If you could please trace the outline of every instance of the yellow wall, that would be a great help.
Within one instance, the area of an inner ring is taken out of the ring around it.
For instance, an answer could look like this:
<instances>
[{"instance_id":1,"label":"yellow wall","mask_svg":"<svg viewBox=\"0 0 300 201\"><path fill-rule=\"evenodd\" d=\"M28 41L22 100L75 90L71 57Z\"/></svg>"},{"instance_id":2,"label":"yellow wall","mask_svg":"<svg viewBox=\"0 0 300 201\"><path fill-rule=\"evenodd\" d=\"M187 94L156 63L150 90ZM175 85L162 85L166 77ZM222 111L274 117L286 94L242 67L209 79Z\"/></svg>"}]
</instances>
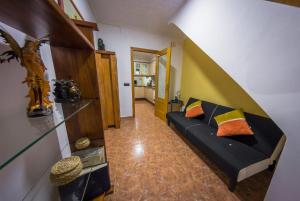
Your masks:
<instances>
[{"instance_id":1,"label":"yellow wall","mask_svg":"<svg viewBox=\"0 0 300 201\"><path fill-rule=\"evenodd\" d=\"M244 111L263 116L267 116L266 114L248 94L226 73L208 56L190 40L186 39L184 42L183 51L182 79L181 86L181 99L186 103L189 97L193 97L215 103L235 108L243 108Z\"/></svg>"}]
</instances>

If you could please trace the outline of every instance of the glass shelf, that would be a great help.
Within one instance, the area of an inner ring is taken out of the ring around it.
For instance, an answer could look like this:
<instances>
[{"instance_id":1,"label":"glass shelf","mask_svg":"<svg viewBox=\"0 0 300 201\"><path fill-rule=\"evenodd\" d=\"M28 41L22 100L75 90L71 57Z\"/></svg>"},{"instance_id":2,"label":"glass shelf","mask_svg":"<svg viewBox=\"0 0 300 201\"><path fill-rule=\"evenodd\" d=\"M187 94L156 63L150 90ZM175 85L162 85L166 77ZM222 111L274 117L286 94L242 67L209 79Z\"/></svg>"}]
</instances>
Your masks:
<instances>
[{"instance_id":1,"label":"glass shelf","mask_svg":"<svg viewBox=\"0 0 300 201\"><path fill-rule=\"evenodd\" d=\"M53 110L53 114L49 116L40 117L34 118L28 118L25 110L20 112L12 113L9 116L0 114L0 121L1 135L0 145L1 149L0 158L0 170L2 169L16 158L35 144L51 133L58 127L74 116L79 112L90 105L96 99L83 99L76 103L54 103ZM68 112L64 114L62 108Z\"/></svg>"}]
</instances>

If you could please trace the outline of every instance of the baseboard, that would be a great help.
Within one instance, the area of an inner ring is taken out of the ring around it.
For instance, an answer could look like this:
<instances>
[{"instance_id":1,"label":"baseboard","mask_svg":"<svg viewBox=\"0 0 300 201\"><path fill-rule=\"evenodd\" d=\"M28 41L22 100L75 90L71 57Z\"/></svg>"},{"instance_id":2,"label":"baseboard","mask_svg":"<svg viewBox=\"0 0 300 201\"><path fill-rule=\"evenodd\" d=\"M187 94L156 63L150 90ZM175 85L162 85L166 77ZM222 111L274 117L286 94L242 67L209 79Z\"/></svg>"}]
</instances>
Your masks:
<instances>
[{"instance_id":1,"label":"baseboard","mask_svg":"<svg viewBox=\"0 0 300 201\"><path fill-rule=\"evenodd\" d=\"M128 116L126 117L121 117L121 121L123 118L124 120L127 119L134 119L134 117L132 116Z\"/></svg>"},{"instance_id":2,"label":"baseboard","mask_svg":"<svg viewBox=\"0 0 300 201\"><path fill-rule=\"evenodd\" d=\"M144 98L135 98L135 100L139 101L140 100L147 100Z\"/></svg>"},{"instance_id":3,"label":"baseboard","mask_svg":"<svg viewBox=\"0 0 300 201\"><path fill-rule=\"evenodd\" d=\"M153 105L156 105L154 103L145 98L135 98L136 102L137 101L143 100L148 102Z\"/></svg>"}]
</instances>

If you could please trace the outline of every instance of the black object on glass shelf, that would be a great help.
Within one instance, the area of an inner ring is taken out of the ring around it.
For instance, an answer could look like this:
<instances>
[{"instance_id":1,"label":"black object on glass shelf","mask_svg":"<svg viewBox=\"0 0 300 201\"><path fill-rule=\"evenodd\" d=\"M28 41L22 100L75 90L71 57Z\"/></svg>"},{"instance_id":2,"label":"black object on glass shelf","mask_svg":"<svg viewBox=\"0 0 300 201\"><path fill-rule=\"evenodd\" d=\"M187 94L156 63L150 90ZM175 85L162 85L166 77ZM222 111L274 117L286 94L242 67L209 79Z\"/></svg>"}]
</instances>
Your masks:
<instances>
[{"instance_id":1,"label":"black object on glass shelf","mask_svg":"<svg viewBox=\"0 0 300 201\"><path fill-rule=\"evenodd\" d=\"M55 96L55 102L59 103L70 102L76 102L80 100L80 96L81 94L77 84L72 80L52 80L56 83L54 84L55 88L53 93Z\"/></svg>"},{"instance_id":2,"label":"black object on glass shelf","mask_svg":"<svg viewBox=\"0 0 300 201\"><path fill-rule=\"evenodd\" d=\"M100 37L98 40L98 50L105 50L105 46L102 39Z\"/></svg>"},{"instance_id":3,"label":"black object on glass shelf","mask_svg":"<svg viewBox=\"0 0 300 201\"><path fill-rule=\"evenodd\" d=\"M71 201L69 200L76 201L87 201L91 200L104 193L109 191L111 186L108 169L109 171L108 165L109 164L105 163L104 164L96 166L92 168L90 168L84 169L78 178L70 183L58 187L59 192L61 201Z\"/></svg>"}]
</instances>

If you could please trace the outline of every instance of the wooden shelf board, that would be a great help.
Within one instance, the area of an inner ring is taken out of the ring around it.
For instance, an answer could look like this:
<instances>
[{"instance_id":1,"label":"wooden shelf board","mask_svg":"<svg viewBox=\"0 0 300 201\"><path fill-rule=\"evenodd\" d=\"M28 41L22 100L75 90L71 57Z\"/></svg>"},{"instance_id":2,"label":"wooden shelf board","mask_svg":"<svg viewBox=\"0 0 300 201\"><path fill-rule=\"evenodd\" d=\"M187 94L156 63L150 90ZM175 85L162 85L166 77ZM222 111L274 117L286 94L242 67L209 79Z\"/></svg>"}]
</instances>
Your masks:
<instances>
[{"instance_id":1,"label":"wooden shelf board","mask_svg":"<svg viewBox=\"0 0 300 201\"><path fill-rule=\"evenodd\" d=\"M16 0L0 0L0 21L14 28L19 30L32 37L36 38L40 38L49 35L50 41L50 45L54 46L70 48L95 50L93 46L83 34L71 19L61 10L57 3L53 0L22 0L24 1Z\"/></svg>"},{"instance_id":2,"label":"wooden shelf board","mask_svg":"<svg viewBox=\"0 0 300 201\"><path fill-rule=\"evenodd\" d=\"M277 3L285 4L291 6L300 7L300 1L298 0L267 0L269 1Z\"/></svg>"},{"instance_id":3,"label":"wooden shelf board","mask_svg":"<svg viewBox=\"0 0 300 201\"><path fill-rule=\"evenodd\" d=\"M106 54L113 55L115 54L115 52L102 50L96 50L96 53L102 54Z\"/></svg>"},{"instance_id":4,"label":"wooden shelf board","mask_svg":"<svg viewBox=\"0 0 300 201\"><path fill-rule=\"evenodd\" d=\"M98 27L96 23L87 21L79 20L72 19L73 22L77 25L93 29L94 30L99 31Z\"/></svg>"}]
</instances>

